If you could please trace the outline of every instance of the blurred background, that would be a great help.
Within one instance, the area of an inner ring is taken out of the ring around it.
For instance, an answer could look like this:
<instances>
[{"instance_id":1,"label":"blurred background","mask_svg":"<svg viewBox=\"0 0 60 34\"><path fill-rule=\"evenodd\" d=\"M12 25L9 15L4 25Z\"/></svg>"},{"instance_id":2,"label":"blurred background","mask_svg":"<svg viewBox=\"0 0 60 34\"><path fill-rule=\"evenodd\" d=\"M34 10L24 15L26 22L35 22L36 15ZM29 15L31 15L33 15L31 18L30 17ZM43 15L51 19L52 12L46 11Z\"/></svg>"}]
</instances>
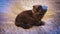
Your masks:
<instances>
[{"instance_id":1,"label":"blurred background","mask_svg":"<svg viewBox=\"0 0 60 34\"><path fill-rule=\"evenodd\" d=\"M0 34L60 34L60 6L59 8L60 4L60 0L0 0ZM18 27L16 27L14 23L15 23L15 19L17 15L25 10L32 10L32 6L35 5L43 5L41 6L45 5L49 8L48 9L45 15L42 20L43 21L46 23L44 26L34 27L30 29L25 29Z\"/></svg>"}]
</instances>

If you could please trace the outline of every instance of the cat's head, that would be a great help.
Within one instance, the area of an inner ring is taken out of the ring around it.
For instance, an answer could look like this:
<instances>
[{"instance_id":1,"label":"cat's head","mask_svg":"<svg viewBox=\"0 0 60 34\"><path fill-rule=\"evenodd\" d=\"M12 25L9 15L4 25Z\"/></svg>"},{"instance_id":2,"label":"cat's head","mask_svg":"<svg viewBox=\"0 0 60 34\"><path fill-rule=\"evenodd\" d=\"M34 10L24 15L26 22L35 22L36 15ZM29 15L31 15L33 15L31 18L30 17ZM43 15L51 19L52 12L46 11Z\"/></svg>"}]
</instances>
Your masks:
<instances>
[{"instance_id":1,"label":"cat's head","mask_svg":"<svg viewBox=\"0 0 60 34\"><path fill-rule=\"evenodd\" d=\"M33 13L40 13L44 14L47 10L47 6L43 5L44 6L40 5L34 5L33 8Z\"/></svg>"}]
</instances>

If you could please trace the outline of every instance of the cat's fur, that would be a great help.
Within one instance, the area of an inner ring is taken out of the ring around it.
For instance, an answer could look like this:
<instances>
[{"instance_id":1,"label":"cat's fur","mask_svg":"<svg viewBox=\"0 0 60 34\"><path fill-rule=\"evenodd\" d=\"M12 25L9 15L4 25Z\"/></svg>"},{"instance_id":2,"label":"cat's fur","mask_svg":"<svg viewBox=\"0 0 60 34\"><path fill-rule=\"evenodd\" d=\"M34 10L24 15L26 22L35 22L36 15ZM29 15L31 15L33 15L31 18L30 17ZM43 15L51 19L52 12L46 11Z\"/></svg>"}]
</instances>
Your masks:
<instances>
[{"instance_id":1,"label":"cat's fur","mask_svg":"<svg viewBox=\"0 0 60 34\"><path fill-rule=\"evenodd\" d=\"M45 25L43 24L45 23L40 20L42 19L44 15L47 10L43 10L42 6L40 5L34 5L32 10L28 10L24 11L18 15L17 16L15 21L15 25L19 27L23 27L21 28L27 29L31 28L33 26L38 26Z\"/></svg>"}]
</instances>

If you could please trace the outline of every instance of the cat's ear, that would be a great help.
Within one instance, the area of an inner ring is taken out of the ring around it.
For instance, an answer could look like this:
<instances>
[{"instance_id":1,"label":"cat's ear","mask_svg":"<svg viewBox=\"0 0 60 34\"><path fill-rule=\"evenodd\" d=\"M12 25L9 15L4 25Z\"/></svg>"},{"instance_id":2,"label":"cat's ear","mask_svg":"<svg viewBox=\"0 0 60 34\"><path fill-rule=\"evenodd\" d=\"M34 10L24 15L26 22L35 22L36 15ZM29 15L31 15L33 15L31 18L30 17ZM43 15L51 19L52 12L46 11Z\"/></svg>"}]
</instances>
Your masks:
<instances>
[{"instance_id":1,"label":"cat's ear","mask_svg":"<svg viewBox=\"0 0 60 34\"><path fill-rule=\"evenodd\" d=\"M32 7L35 8L35 6Z\"/></svg>"}]
</instances>

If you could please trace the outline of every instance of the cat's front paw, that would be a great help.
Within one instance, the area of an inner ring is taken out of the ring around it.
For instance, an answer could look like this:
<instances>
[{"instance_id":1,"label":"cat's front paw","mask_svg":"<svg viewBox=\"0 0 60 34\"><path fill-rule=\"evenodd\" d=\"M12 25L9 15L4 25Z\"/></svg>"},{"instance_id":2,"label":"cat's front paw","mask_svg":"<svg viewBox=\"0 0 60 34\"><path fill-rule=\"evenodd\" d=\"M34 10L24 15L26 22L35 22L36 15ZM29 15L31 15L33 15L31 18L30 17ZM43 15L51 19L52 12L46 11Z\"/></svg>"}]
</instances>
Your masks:
<instances>
[{"instance_id":1,"label":"cat's front paw","mask_svg":"<svg viewBox=\"0 0 60 34\"><path fill-rule=\"evenodd\" d=\"M41 21L39 21L39 22L34 25L37 26L41 26L45 25L45 22Z\"/></svg>"}]
</instances>

